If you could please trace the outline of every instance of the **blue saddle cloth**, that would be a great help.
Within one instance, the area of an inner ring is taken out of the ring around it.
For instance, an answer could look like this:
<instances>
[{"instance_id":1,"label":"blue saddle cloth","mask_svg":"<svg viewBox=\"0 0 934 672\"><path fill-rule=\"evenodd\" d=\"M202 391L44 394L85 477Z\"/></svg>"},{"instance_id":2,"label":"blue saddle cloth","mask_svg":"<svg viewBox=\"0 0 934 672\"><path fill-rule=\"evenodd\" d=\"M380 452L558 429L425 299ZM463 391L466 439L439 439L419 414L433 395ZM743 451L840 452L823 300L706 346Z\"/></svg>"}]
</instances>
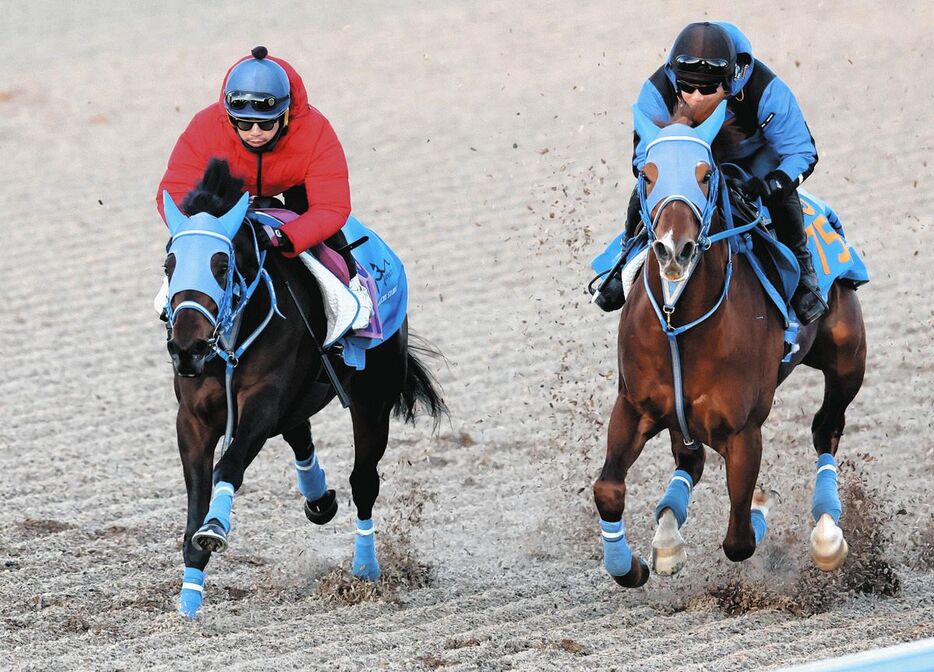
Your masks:
<instances>
[{"instance_id":1,"label":"blue saddle cloth","mask_svg":"<svg viewBox=\"0 0 934 672\"><path fill-rule=\"evenodd\" d=\"M346 365L359 370L365 369L365 351L379 345L396 333L402 325L407 315L407 281L404 267L400 259L388 245L374 232L365 226L351 215L341 230L350 243L368 236L367 241L351 251L358 264L358 271L370 276L376 285L378 296L375 307L378 312L382 326L382 336L378 338L363 338L350 335L337 340L342 346L342 355Z\"/></svg>"},{"instance_id":2,"label":"blue saddle cloth","mask_svg":"<svg viewBox=\"0 0 934 672\"><path fill-rule=\"evenodd\" d=\"M403 263L382 238L351 215L341 230L349 244L366 237L367 241L354 248L352 254L357 262L358 273L365 285L366 278L371 278L376 289L375 307L380 318L381 334L377 339L350 335L346 335L334 341L342 347L342 354L345 364L357 370L364 370L366 361L366 350L376 347L395 334L404 322L407 314L407 281ZM251 217L276 228L283 223L276 215L295 216L289 211L272 210L268 212L251 210Z\"/></svg>"}]
</instances>

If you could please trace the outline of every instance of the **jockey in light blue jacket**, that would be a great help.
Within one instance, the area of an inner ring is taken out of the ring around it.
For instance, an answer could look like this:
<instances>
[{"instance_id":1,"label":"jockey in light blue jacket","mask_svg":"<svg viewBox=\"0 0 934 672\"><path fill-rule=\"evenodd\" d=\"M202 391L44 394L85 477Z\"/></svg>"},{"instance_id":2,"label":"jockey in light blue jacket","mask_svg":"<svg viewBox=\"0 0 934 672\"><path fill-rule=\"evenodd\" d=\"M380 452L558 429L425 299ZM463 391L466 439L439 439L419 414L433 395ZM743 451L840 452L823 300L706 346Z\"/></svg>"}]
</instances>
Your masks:
<instances>
[{"instance_id":1,"label":"jockey in light blue jacket","mask_svg":"<svg viewBox=\"0 0 934 672\"><path fill-rule=\"evenodd\" d=\"M727 120L741 135L739 142L724 148L720 160L738 164L752 175L745 188L750 197L760 196L769 207L779 240L793 251L801 268L801 279L792 301L802 325L818 319L827 307L820 295L807 242L797 188L812 172L818 159L816 147L797 101L788 86L764 64L753 56L750 42L736 26L723 22L689 24L679 35L672 46L669 59L643 84L636 105L650 118L660 123L668 122L678 107L687 108L695 123L703 122L722 100L727 99ZM602 290L597 304L606 310L615 310L623 304L621 284L614 278ZM625 240L631 239L640 220L638 195L634 192L628 209ZM645 161L645 143L634 133L633 169L637 176Z\"/></svg>"}]
</instances>

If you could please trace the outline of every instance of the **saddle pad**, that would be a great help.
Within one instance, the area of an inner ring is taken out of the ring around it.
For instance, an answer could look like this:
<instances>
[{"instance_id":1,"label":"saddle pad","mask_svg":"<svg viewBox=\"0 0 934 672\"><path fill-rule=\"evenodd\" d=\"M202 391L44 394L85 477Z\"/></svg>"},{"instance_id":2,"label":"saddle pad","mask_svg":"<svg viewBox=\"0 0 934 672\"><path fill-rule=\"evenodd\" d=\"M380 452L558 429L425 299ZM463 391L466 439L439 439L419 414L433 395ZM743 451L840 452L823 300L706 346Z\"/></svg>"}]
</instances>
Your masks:
<instances>
[{"instance_id":1,"label":"saddle pad","mask_svg":"<svg viewBox=\"0 0 934 672\"><path fill-rule=\"evenodd\" d=\"M374 305L381 324L381 334L378 338L363 337L354 332L339 339L343 346L343 356L346 364L361 371L365 366L365 350L378 346L397 332L405 320L407 313L407 281L404 267L400 259L380 237L351 215L342 229L347 240L352 242L367 237L367 241L352 251L358 265L358 273L362 280L372 282L376 294Z\"/></svg>"},{"instance_id":2,"label":"saddle pad","mask_svg":"<svg viewBox=\"0 0 934 672\"><path fill-rule=\"evenodd\" d=\"M845 238L842 224L834 210L826 203L803 189L799 188L798 192L801 199L805 228L808 238L808 242L822 295L826 301L831 286L836 279L848 280L855 286L867 283L869 279L868 270L856 251Z\"/></svg>"}]
</instances>

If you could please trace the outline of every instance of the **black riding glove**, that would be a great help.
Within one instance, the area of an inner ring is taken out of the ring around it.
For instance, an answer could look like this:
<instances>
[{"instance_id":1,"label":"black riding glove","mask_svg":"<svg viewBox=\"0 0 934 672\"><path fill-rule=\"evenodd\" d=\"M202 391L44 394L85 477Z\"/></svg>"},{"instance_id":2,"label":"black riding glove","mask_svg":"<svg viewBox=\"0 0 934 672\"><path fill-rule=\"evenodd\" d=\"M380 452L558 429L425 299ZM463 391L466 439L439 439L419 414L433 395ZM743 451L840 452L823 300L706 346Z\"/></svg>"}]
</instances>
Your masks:
<instances>
[{"instance_id":1,"label":"black riding glove","mask_svg":"<svg viewBox=\"0 0 934 672\"><path fill-rule=\"evenodd\" d=\"M294 246L286 235L281 229L262 224L256 223L254 227L259 248L266 250L272 249L281 252L290 252L294 251Z\"/></svg>"},{"instance_id":2,"label":"black riding glove","mask_svg":"<svg viewBox=\"0 0 934 672\"><path fill-rule=\"evenodd\" d=\"M753 198L761 197L763 201L780 200L792 192L796 188L796 184L781 170L774 170L767 174L765 179L754 176L747 181L745 187L745 191Z\"/></svg>"}]
</instances>

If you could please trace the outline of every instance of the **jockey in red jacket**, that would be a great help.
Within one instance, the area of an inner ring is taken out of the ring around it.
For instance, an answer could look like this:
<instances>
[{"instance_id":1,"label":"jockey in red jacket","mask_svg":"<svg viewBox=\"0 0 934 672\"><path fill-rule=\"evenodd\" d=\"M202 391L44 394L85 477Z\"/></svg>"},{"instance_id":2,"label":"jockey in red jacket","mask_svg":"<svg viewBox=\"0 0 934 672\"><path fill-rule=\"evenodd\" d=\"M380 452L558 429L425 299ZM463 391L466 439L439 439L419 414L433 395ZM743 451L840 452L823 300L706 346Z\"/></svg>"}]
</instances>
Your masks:
<instances>
[{"instance_id":1,"label":"jockey in red jacket","mask_svg":"<svg viewBox=\"0 0 934 672\"><path fill-rule=\"evenodd\" d=\"M260 201L270 202L266 197L284 194L288 208L302 213L300 217L282 226L268 241L268 247L279 247L289 257L334 236L344 224L351 210L347 164L341 144L327 119L309 103L302 79L290 64L280 58L268 57L265 47L258 47L228 71L220 99L195 115L176 143L157 191L156 202L163 219L162 191L167 190L176 203L182 203L184 197L200 180L211 157L221 157L228 161L233 175L245 181L244 188Z\"/></svg>"}]
</instances>

